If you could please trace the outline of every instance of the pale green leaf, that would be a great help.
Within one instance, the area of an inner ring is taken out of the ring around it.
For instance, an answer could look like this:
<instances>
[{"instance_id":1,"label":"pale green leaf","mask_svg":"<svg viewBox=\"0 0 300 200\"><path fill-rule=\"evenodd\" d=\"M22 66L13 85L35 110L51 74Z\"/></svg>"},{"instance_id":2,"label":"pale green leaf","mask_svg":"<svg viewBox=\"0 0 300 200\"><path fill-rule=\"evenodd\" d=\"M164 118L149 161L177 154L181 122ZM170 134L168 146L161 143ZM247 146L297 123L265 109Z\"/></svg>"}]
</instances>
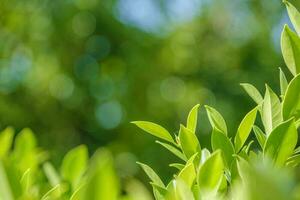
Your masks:
<instances>
[{"instance_id":1,"label":"pale green leaf","mask_svg":"<svg viewBox=\"0 0 300 200\"><path fill-rule=\"evenodd\" d=\"M194 133L195 133L197 125L198 111L200 105L198 104L194 106L189 113L187 120L187 128L193 132Z\"/></svg>"},{"instance_id":2,"label":"pale green leaf","mask_svg":"<svg viewBox=\"0 0 300 200\"><path fill-rule=\"evenodd\" d=\"M165 188L165 186L161 179L160 178L152 168L145 164L138 162L137 162L142 168L144 171L148 176L152 182L159 186L163 188Z\"/></svg>"},{"instance_id":3,"label":"pale green leaf","mask_svg":"<svg viewBox=\"0 0 300 200\"><path fill-rule=\"evenodd\" d=\"M45 173L45 174L48 179L51 186L54 187L60 184L61 180L60 181L60 177L59 175L52 164L48 162L47 162L43 165L43 169Z\"/></svg>"},{"instance_id":4,"label":"pale green leaf","mask_svg":"<svg viewBox=\"0 0 300 200\"><path fill-rule=\"evenodd\" d=\"M262 119L265 129L265 131L267 135L268 136L273 129L279 124L283 121L282 118L282 114L281 110L282 110L280 101L276 94L274 93L270 87L266 85L266 90L265 95L262 106Z\"/></svg>"},{"instance_id":5,"label":"pale green leaf","mask_svg":"<svg viewBox=\"0 0 300 200\"><path fill-rule=\"evenodd\" d=\"M273 160L275 164L281 166L284 164L288 157L292 155L297 143L298 135L294 119L289 120L282 123L273 130L268 138L267 138L263 153L265 157L266 156Z\"/></svg>"},{"instance_id":6,"label":"pale green leaf","mask_svg":"<svg viewBox=\"0 0 300 200\"><path fill-rule=\"evenodd\" d=\"M284 73L281 68L279 68L280 72L280 79L279 77L280 81L280 85L281 97L284 97L286 91L288 86L288 82Z\"/></svg>"},{"instance_id":7,"label":"pale green leaf","mask_svg":"<svg viewBox=\"0 0 300 200\"><path fill-rule=\"evenodd\" d=\"M253 130L260 146L263 150L265 143L267 137L266 136L260 128L254 125L253 128Z\"/></svg>"},{"instance_id":8,"label":"pale green leaf","mask_svg":"<svg viewBox=\"0 0 300 200\"><path fill-rule=\"evenodd\" d=\"M298 10L290 3L288 1L284 1L284 2L286 5L286 6L288 13L290 19L295 29L299 36L300 34L300 14Z\"/></svg>"},{"instance_id":9,"label":"pale green leaf","mask_svg":"<svg viewBox=\"0 0 300 200\"><path fill-rule=\"evenodd\" d=\"M186 128L182 125L180 125L179 136L180 144L183 151L185 155L188 159L196 153L201 153L201 149L200 144L196 135L188 129Z\"/></svg>"},{"instance_id":10,"label":"pale green leaf","mask_svg":"<svg viewBox=\"0 0 300 200\"><path fill-rule=\"evenodd\" d=\"M176 163L172 163L168 165L171 167L173 167L179 170L181 170L186 166L184 164Z\"/></svg>"},{"instance_id":11,"label":"pale green leaf","mask_svg":"<svg viewBox=\"0 0 300 200\"><path fill-rule=\"evenodd\" d=\"M299 58L300 50L300 39L297 34L292 31L287 25L285 25L281 36L281 48L284 60L291 73L295 76L300 72L300 56Z\"/></svg>"},{"instance_id":12,"label":"pale green leaf","mask_svg":"<svg viewBox=\"0 0 300 200\"><path fill-rule=\"evenodd\" d=\"M206 105L205 106L207 112L208 118L212 127L215 128L219 129L222 132L226 135L227 135L227 128L226 123L224 119L220 113L215 109Z\"/></svg>"},{"instance_id":13,"label":"pale green leaf","mask_svg":"<svg viewBox=\"0 0 300 200\"><path fill-rule=\"evenodd\" d=\"M197 179L200 189L206 191L214 191L218 190L218 188L221 182L222 176L223 178L224 169L224 165L222 159L221 151L219 150L215 152L204 162L204 164L200 167Z\"/></svg>"},{"instance_id":14,"label":"pale green leaf","mask_svg":"<svg viewBox=\"0 0 300 200\"><path fill-rule=\"evenodd\" d=\"M183 181L182 182L179 178L179 180L176 180L175 189L176 196L176 200L193 200L195 199L191 190L189 186Z\"/></svg>"},{"instance_id":15,"label":"pale green leaf","mask_svg":"<svg viewBox=\"0 0 300 200\"><path fill-rule=\"evenodd\" d=\"M283 101L282 110L283 119L286 120L292 117L295 117L296 122L300 117L300 74L295 77L292 80L288 86L285 96Z\"/></svg>"},{"instance_id":16,"label":"pale green leaf","mask_svg":"<svg viewBox=\"0 0 300 200\"><path fill-rule=\"evenodd\" d=\"M237 152L242 148L250 133L253 125L255 121L257 112L257 107L256 107L253 109L248 113L246 115L242 121L241 122L239 126L234 140L235 146L236 153Z\"/></svg>"},{"instance_id":17,"label":"pale green leaf","mask_svg":"<svg viewBox=\"0 0 300 200\"><path fill-rule=\"evenodd\" d=\"M92 158L92 161L86 174L87 178L86 182L82 190L82 199L95 200L115 200L119 199L120 188L120 184L115 169L112 154L111 156L110 152L104 149L101 149L96 151L96 152Z\"/></svg>"},{"instance_id":18,"label":"pale green leaf","mask_svg":"<svg viewBox=\"0 0 300 200\"><path fill-rule=\"evenodd\" d=\"M68 181L72 186L74 190L78 185L81 178L86 169L88 160L88 152L86 146L82 145L79 146L71 150L67 153L63 159L63 160L60 171L62 176L64 180Z\"/></svg>"},{"instance_id":19,"label":"pale green leaf","mask_svg":"<svg viewBox=\"0 0 300 200\"><path fill-rule=\"evenodd\" d=\"M151 122L143 121L134 121L130 123L132 123L136 125L143 130L157 137L165 140L169 142L174 143L174 141L171 135L166 129L161 126Z\"/></svg>"},{"instance_id":20,"label":"pale green leaf","mask_svg":"<svg viewBox=\"0 0 300 200\"><path fill-rule=\"evenodd\" d=\"M180 150L173 146L169 144L158 141L155 142L161 145L171 152L172 153L184 161L188 160L187 159L186 157Z\"/></svg>"},{"instance_id":21,"label":"pale green leaf","mask_svg":"<svg viewBox=\"0 0 300 200\"><path fill-rule=\"evenodd\" d=\"M219 149L222 150L222 154L224 158L225 163L227 167L230 167L233 160L232 154L233 156L234 152L234 148L231 142L228 137L221 132L217 129L213 129L211 137L211 143L213 151L215 151Z\"/></svg>"},{"instance_id":22,"label":"pale green leaf","mask_svg":"<svg viewBox=\"0 0 300 200\"><path fill-rule=\"evenodd\" d=\"M263 98L259 91L251 84L247 83L241 83L240 85L242 86L247 93L257 104L261 104L263 100Z\"/></svg>"},{"instance_id":23,"label":"pale green leaf","mask_svg":"<svg viewBox=\"0 0 300 200\"><path fill-rule=\"evenodd\" d=\"M177 178L178 179L184 181L186 185L190 188L191 188L196 177L196 173L195 168L193 163L188 163L180 172Z\"/></svg>"}]
</instances>

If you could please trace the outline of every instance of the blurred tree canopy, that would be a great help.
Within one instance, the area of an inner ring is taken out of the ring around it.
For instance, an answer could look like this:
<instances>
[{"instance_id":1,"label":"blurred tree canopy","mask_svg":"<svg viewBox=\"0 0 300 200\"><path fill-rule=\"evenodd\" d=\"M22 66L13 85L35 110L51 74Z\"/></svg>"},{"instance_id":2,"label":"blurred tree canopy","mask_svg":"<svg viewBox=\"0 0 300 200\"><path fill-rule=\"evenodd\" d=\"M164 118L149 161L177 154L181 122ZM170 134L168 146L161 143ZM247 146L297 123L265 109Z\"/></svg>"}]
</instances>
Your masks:
<instances>
[{"instance_id":1,"label":"blurred tree canopy","mask_svg":"<svg viewBox=\"0 0 300 200\"><path fill-rule=\"evenodd\" d=\"M88 144L91 152L100 145L108 145L118 156L120 165L128 165L127 169L133 169L135 156L157 164L153 166L164 172L161 163L166 161L157 159L155 155L161 149L151 143L153 138L145 137L128 123L133 120L150 120L159 122L171 131L176 130L175 125L184 120L189 109L197 103L215 106L229 120L229 130L235 130L230 125L238 122L245 113L251 109L248 105L248 100L239 85L240 81L256 84L263 91L265 81L278 91L278 86L274 84L278 78L278 67L283 66L283 61L280 55L279 41L282 23L289 23L287 15L281 2L276 0L267 1L251 0L238 1L218 0L116 0L112 1L92 0L30 0L26 1L16 0L2 0L0 4L0 116L1 128L10 125L19 129L30 126L36 133L43 147L50 149L52 156L58 159L68 149L80 143ZM200 124L198 132L203 141L208 143L210 128ZM203 109L199 118L205 118ZM127 174L131 175L136 172L128 170Z\"/></svg>"}]
</instances>

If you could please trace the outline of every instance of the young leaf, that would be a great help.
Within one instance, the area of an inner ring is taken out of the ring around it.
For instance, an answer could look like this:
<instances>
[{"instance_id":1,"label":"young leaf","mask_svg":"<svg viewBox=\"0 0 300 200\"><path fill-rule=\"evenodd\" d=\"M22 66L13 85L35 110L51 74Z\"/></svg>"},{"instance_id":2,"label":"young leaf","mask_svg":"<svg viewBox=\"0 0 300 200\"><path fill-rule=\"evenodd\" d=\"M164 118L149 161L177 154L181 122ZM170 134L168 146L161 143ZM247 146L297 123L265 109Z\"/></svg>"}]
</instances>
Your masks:
<instances>
[{"instance_id":1,"label":"young leaf","mask_svg":"<svg viewBox=\"0 0 300 200\"><path fill-rule=\"evenodd\" d=\"M1 158L5 157L11 148L13 140L14 132L14 130L10 127L7 128L3 131L1 132L0 137L0 158Z\"/></svg>"},{"instance_id":2,"label":"young leaf","mask_svg":"<svg viewBox=\"0 0 300 200\"><path fill-rule=\"evenodd\" d=\"M180 144L183 151L186 157L189 158L192 156L196 153L201 153L201 149L200 144L196 135L182 125L180 125L179 136Z\"/></svg>"},{"instance_id":3,"label":"young leaf","mask_svg":"<svg viewBox=\"0 0 300 200\"><path fill-rule=\"evenodd\" d=\"M279 68L280 72L280 85L281 97L284 97L286 90L288 86L288 82L284 73L281 68Z\"/></svg>"},{"instance_id":4,"label":"young leaf","mask_svg":"<svg viewBox=\"0 0 300 200\"><path fill-rule=\"evenodd\" d=\"M43 165L43 169L45 174L48 179L51 186L54 187L60 184L61 180L60 181L60 177L55 169L51 163L47 162Z\"/></svg>"},{"instance_id":5,"label":"young leaf","mask_svg":"<svg viewBox=\"0 0 300 200\"><path fill-rule=\"evenodd\" d=\"M77 187L82 176L85 171L87 166L88 156L88 152L86 146L82 145L79 146L69 151L65 156L62 163L61 168L61 176L71 184L74 190Z\"/></svg>"},{"instance_id":6,"label":"young leaf","mask_svg":"<svg viewBox=\"0 0 300 200\"><path fill-rule=\"evenodd\" d=\"M265 129L266 134L269 135L272 130L280 123L282 122L281 102L280 101L276 94L274 93L270 87L266 85L266 91L264 99L262 106L262 119Z\"/></svg>"},{"instance_id":7,"label":"young leaf","mask_svg":"<svg viewBox=\"0 0 300 200\"><path fill-rule=\"evenodd\" d=\"M296 76L300 71L300 57L298 56L300 53L300 39L297 35L297 34L292 31L287 25L285 25L281 36L281 47L284 60L287 66L293 75Z\"/></svg>"},{"instance_id":8,"label":"young leaf","mask_svg":"<svg viewBox=\"0 0 300 200\"><path fill-rule=\"evenodd\" d=\"M269 158L273 160L276 165L282 166L290 155L292 155L295 147L297 143L298 135L294 119L289 120L282 123L273 130L268 138L267 138L263 153L264 153L264 156L268 156Z\"/></svg>"},{"instance_id":9,"label":"young leaf","mask_svg":"<svg viewBox=\"0 0 300 200\"><path fill-rule=\"evenodd\" d=\"M217 129L213 129L211 139L211 143L213 151L220 149L222 150L222 154L224 158L226 166L228 167L231 166L233 159L232 155L234 154L234 148L231 142L228 137L221 132Z\"/></svg>"},{"instance_id":10,"label":"young leaf","mask_svg":"<svg viewBox=\"0 0 300 200\"><path fill-rule=\"evenodd\" d=\"M187 128L193 132L194 133L195 133L197 124L198 109L200 105L198 104L194 106L189 113L187 120Z\"/></svg>"},{"instance_id":11,"label":"young leaf","mask_svg":"<svg viewBox=\"0 0 300 200\"><path fill-rule=\"evenodd\" d=\"M180 172L177 178L177 179L181 180L185 182L189 188L191 188L196 177L195 167L194 167L193 163L190 163L186 165Z\"/></svg>"},{"instance_id":12,"label":"young leaf","mask_svg":"<svg viewBox=\"0 0 300 200\"><path fill-rule=\"evenodd\" d=\"M179 200L193 200L195 199L191 190L190 191L190 187L183 181L182 182L179 178L179 180L176 180L175 189L176 199Z\"/></svg>"},{"instance_id":13,"label":"young leaf","mask_svg":"<svg viewBox=\"0 0 300 200\"><path fill-rule=\"evenodd\" d=\"M174 141L171 135L166 129L161 126L151 122L143 121L134 121L130 123L132 123L136 125L143 130L157 137L165 140L169 142L174 143Z\"/></svg>"},{"instance_id":14,"label":"young leaf","mask_svg":"<svg viewBox=\"0 0 300 200\"><path fill-rule=\"evenodd\" d=\"M266 136L260 128L254 125L253 128L253 130L260 146L263 150L265 143L267 137Z\"/></svg>"},{"instance_id":15,"label":"young leaf","mask_svg":"<svg viewBox=\"0 0 300 200\"><path fill-rule=\"evenodd\" d=\"M222 132L226 135L227 135L227 128L226 123L224 119L220 113L215 109L206 105L205 106L207 112L208 118L212 127L215 128L219 129Z\"/></svg>"},{"instance_id":16,"label":"young leaf","mask_svg":"<svg viewBox=\"0 0 300 200\"><path fill-rule=\"evenodd\" d=\"M259 105L263 100L263 98L259 91L251 84L247 83L242 83L240 84L252 99Z\"/></svg>"},{"instance_id":17,"label":"young leaf","mask_svg":"<svg viewBox=\"0 0 300 200\"><path fill-rule=\"evenodd\" d=\"M173 167L181 171L185 166L185 165L178 163L172 163L168 165L171 167Z\"/></svg>"},{"instance_id":18,"label":"young leaf","mask_svg":"<svg viewBox=\"0 0 300 200\"><path fill-rule=\"evenodd\" d=\"M286 5L286 6L288 13L290 19L295 29L299 36L300 34L300 14L298 10L290 3L288 1L284 1L284 2Z\"/></svg>"},{"instance_id":19,"label":"young leaf","mask_svg":"<svg viewBox=\"0 0 300 200\"><path fill-rule=\"evenodd\" d=\"M288 87L283 101L282 110L283 119L286 120L292 117L295 117L296 122L300 117L300 74L293 78Z\"/></svg>"},{"instance_id":20,"label":"young leaf","mask_svg":"<svg viewBox=\"0 0 300 200\"><path fill-rule=\"evenodd\" d=\"M171 152L172 153L184 161L188 160L187 159L185 155L179 150L175 147L169 144L158 141L155 142L161 145Z\"/></svg>"},{"instance_id":21,"label":"young leaf","mask_svg":"<svg viewBox=\"0 0 300 200\"><path fill-rule=\"evenodd\" d=\"M119 181L116 173L114 167L112 155L106 149L101 149L96 151L96 152L92 158L92 161L86 175L87 179L83 188L82 189L82 197L79 199L98 200L103 199L115 200L119 199L120 187Z\"/></svg>"},{"instance_id":22,"label":"young leaf","mask_svg":"<svg viewBox=\"0 0 300 200\"><path fill-rule=\"evenodd\" d=\"M165 186L163 182L162 182L160 178L155 172L152 168L145 164L138 162L137 162L142 168L148 176L152 182L159 186L163 188L165 188Z\"/></svg>"},{"instance_id":23,"label":"young leaf","mask_svg":"<svg viewBox=\"0 0 300 200\"><path fill-rule=\"evenodd\" d=\"M222 159L221 151L219 150L218 150L211 155L200 168L199 171L197 179L198 183L199 186L201 190L215 191L219 188L220 182L223 176L224 165Z\"/></svg>"},{"instance_id":24,"label":"young leaf","mask_svg":"<svg viewBox=\"0 0 300 200\"><path fill-rule=\"evenodd\" d=\"M255 121L258 107L256 107L253 109L248 113L246 115L242 121L239 126L234 140L235 146L235 148L236 152L240 152L238 151L242 148L250 133L253 125Z\"/></svg>"},{"instance_id":25,"label":"young leaf","mask_svg":"<svg viewBox=\"0 0 300 200\"><path fill-rule=\"evenodd\" d=\"M300 154L296 154L298 155L294 155L288 158L287 162L286 160L286 165L291 167L295 167L300 164Z\"/></svg>"}]
</instances>

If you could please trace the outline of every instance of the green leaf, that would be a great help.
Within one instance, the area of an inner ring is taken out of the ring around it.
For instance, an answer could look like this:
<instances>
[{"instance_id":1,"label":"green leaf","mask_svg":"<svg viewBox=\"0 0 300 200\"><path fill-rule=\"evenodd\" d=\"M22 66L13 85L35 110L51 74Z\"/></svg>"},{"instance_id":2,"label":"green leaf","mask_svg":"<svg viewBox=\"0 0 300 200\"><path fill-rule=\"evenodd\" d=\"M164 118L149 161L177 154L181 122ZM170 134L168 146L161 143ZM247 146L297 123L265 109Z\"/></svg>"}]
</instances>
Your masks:
<instances>
[{"instance_id":1,"label":"green leaf","mask_svg":"<svg viewBox=\"0 0 300 200\"><path fill-rule=\"evenodd\" d=\"M276 165L282 166L284 164L288 157L292 155L297 143L298 135L294 119L289 120L282 123L273 130L270 135L266 141L265 147L263 152L265 157L267 156L267 157L272 159Z\"/></svg>"},{"instance_id":2,"label":"green leaf","mask_svg":"<svg viewBox=\"0 0 300 200\"><path fill-rule=\"evenodd\" d=\"M197 179L198 183L199 186L201 190L215 191L219 189L218 188L221 182L223 175L224 165L222 161L222 158L221 151L219 150L215 152L204 162L204 164L200 167Z\"/></svg>"},{"instance_id":3,"label":"green leaf","mask_svg":"<svg viewBox=\"0 0 300 200\"><path fill-rule=\"evenodd\" d=\"M119 180L116 173L112 155L107 149L101 149L96 151L96 152L92 158L92 161L86 175L87 175L87 179L85 184L82 190L82 197L79 199L98 200L103 199L111 200L115 200L119 199L120 187Z\"/></svg>"},{"instance_id":4,"label":"green leaf","mask_svg":"<svg viewBox=\"0 0 300 200\"><path fill-rule=\"evenodd\" d=\"M253 128L253 130L260 146L263 150L265 143L267 137L266 136L260 128L254 125Z\"/></svg>"},{"instance_id":5,"label":"green leaf","mask_svg":"<svg viewBox=\"0 0 300 200\"><path fill-rule=\"evenodd\" d=\"M246 115L240 124L238 128L237 133L234 140L235 146L236 153L237 152L242 148L250 133L253 125L255 121L258 107L256 107L253 109L248 113Z\"/></svg>"},{"instance_id":6,"label":"green leaf","mask_svg":"<svg viewBox=\"0 0 300 200\"><path fill-rule=\"evenodd\" d=\"M201 153L201 149L200 144L196 135L188 129L186 128L182 125L180 125L179 136L180 144L183 151L186 157L189 158L195 154L196 153Z\"/></svg>"},{"instance_id":7,"label":"green leaf","mask_svg":"<svg viewBox=\"0 0 300 200\"><path fill-rule=\"evenodd\" d=\"M212 127L215 128L216 128L222 132L226 135L227 135L227 128L226 123L224 119L220 113L215 109L206 105L205 106L207 112L208 118Z\"/></svg>"},{"instance_id":8,"label":"green leaf","mask_svg":"<svg viewBox=\"0 0 300 200\"><path fill-rule=\"evenodd\" d=\"M288 82L284 73L281 68L279 68L280 72L280 85L281 97L284 97L286 91L288 86Z\"/></svg>"},{"instance_id":9,"label":"green leaf","mask_svg":"<svg viewBox=\"0 0 300 200\"><path fill-rule=\"evenodd\" d=\"M211 143L213 151L220 149L222 150L222 154L224 158L226 166L228 167L231 166L233 159L232 155L234 154L234 148L231 142L228 137L221 132L217 129L213 129L211 137Z\"/></svg>"},{"instance_id":10,"label":"green leaf","mask_svg":"<svg viewBox=\"0 0 300 200\"><path fill-rule=\"evenodd\" d=\"M184 164L176 163L172 163L168 165L171 167L173 167L179 170L181 170L186 166Z\"/></svg>"},{"instance_id":11,"label":"green leaf","mask_svg":"<svg viewBox=\"0 0 300 200\"><path fill-rule=\"evenodd\" d=\"M174 143L174 141L171 135L166 129L161 126L151 122L143 121L133 121L135 122L130 122L136 125L143 130L157 137L165 140L169 142Z\"/></svg>"},{"instance_id":12,"label":"green leaf","mask_svg":"<svg viewBox=\"0 0 300 200\"><path fill-rule=\"evenodd\" d=\"M198 113L198 109L200 105L198 104L194 106L189 113L187 120L187 128L193 132L194 133L195 133L197 125L197 119Z\"/></svg>"},{"instance_id":13,"label":"green leaf","mask_svg":"<svg viewBox=\"0 0 300 200\"><path fill-rule=\"evenodd\" d=\"M282 110L283 119L286 120L292 117L295 117L296 122L300 117L300 74L295 77L292 80L288 86L285 96L283 101Z\"/></svg>"},{"instance_id":14,"label":"green leaf","mask_svg":"<svg viewBox=\"0 0 300 200\"><path fill-rule=\"evenodd\" d=\"M176 200L193 200L195 199L192 192L190 188L185 182L180 180L176 180L175 189L176 196Z\"/></svg>"},{"instance_id":15,"label":"green leaf","mask_svg":"<svg viewBox=\"0 0 300 200\"><path fill-rule=\"evenodd\" d=\"M300 39L297 34L292 31L287 25L285 25L281 36L281 47L284 60L287 66L293 75L296 76L300 71L300 56L299 58L300 50Z\"/></svg>"},{"instance_id":16,"label":"green leaf","mask_svg":"<svg viewBox=\"0 0 300 200\"><path fill-rule=\"evenodd\" d=\"M6 156L7 156L7 155L11 148L13 140L14 132L13 128L9 127L7 128L3 131L1 132L0 137L0 158L2 158Z\"/></svg>"},{"instance_id":17,"label":"green leaf","mask_svg":"<svg viewBox=\"0 0 300 200\"><path fill-rule=\"evenodd\" d=\"M0 199L3 200L14 200L14 197L12 191L10 187L10 185L5 169L1 160L0 161Z\"/></svg>"},{"instance_id":18,"label":"green leaf","mask_svg":"<svg viewBox=\"0 0 300 200\"><path fill-rule=\"evenodd\" d=\"M61 180L60 181L60 177L59 175L51 163L47 162L43 165L43 169L45 173L45 174L48 179L51 186L54 187L60 184Z\"/></svg>"},{"instance_id":19,"label":"green leaf","mask_svg":"<svg viewBox=\"0 0 300 200\"><path fill-rule=\"evenodd\" d=\"M63 159L60 171L63 178L65 180L71 183L73 189L75 189L78 185L81 178L86 169L88 160L88 152L86 146L82 145L79 146L71 150L67 153Z\"/></svg>"},{"instance_id":20,"label":"green leaf","mask_svg":"<svg viewBox=\"0 0 300 200\"><path fill-rule=\"evenodd\" d=\"M298 10L290 3L287 1L285 1L285 2L289 17L295 29L298 34L299 36L300 34L300 14Z\"/></svg>"},{"instance_id":21,"label":"green leaf","mask_svg":"<svg viewBox=\"0 0 300 200\"><path fill-rule=\"evenodd\" d=\"M252 84L246 83L242 83L240 84L252 99L259 105L261 102L262 104L263 99L262 95L260 93Z\"/></svg>"},{"instance_id":22,"label":"green leaf","mask_svg":"<svg viewBox=\"0 0 300 200\"><path fill-rule=\"evenodd\" d=\"M266 90L264 100L262 106L262 119L265 129L265 131L267 135L268 136L273 129L279 124L282 122L282 114L281 110L282 110L280 101L276 94L273 92L271 88L266 85Z\"/></svg>"},{"instance_id":23,"label":"green leaf","mask_svg":"<svg viewBox=\"0 0 300 200\"><path fill-rule=\"evenodd\" d=\"M177 178L178 179L184 181L186 185L190 188L191 188L196 177L196 174L194 165L191 161L191 163L188 163L180 172Z\"/></svg>"},{"instance_id":24,"label":"green leaf","mask_svg":"<svg viewBox=\"0 0 300 200\"><path fill-rule=\"evenodd\" d=\"M165 188L165 186L161 179L160 178L155 172L152 168L145 164L138 162L137 162L142 168L148 176L152 182L159 186L163 188Z\"/></svg>"},{"instance_id":25,"label":"green leaf","mask_svg":"<svg viewBox=\"0 0 300 200\"><path fill-rule=\"evenodd\" d=\"M171 152L172 153L184 161L188 160L187 159L186 157L180 150L173 146L169 144L158 141L155 142L161 145Z\"/></svg>"}]
</instances>

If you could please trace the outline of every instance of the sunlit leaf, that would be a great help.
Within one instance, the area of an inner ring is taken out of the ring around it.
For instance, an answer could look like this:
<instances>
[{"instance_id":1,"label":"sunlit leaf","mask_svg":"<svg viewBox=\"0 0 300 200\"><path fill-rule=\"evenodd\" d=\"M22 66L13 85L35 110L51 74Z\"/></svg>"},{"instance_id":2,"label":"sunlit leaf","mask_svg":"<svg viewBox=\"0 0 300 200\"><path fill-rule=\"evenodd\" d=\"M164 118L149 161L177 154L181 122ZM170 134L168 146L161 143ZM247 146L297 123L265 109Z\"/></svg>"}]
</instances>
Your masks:
<instances>
[{"instance_id":1,"label":"sunlit leaf","mask_svg":"<svg viewBox=\"0 0 300 200\"><path fill-rule=\"evenodd\" d=\"M270 87L266 85L266 90L262 106L262 119L265 129L266 134L269 135L272 130L279 124L282 122L281 102L280 101L276 94L274 93Z\"/></svg>"},{"instance_id":2,"label":"sunlit leaf","mask_svg":"<svg viewBox=\"0 0 300 200\"><path fill-rule=\"evenodd\" d=\"M281 97L284 97L286 91L288 86L288 82L286 77L284 73L281 68L279 68L280 72L280 79L279 77L280 81L280 87Z\"/></svg>"},{"instance_id":3,"label":"sunlit leaf","mask_svg":"<svg viewBox=\"0 0 300 200\"><path fill-rule=\"evenodd\" d=\"M281 36L281 47L284 60L291 73L295 76L300 72L300 57L298 56L300 53L300 39L297 34L292 31L287 25L285 25Z\"/></svg>"},{"instance_id":4,"label":"sunlit leaf","mask_svg":"<svg viewBox=\"0 0 300 200\"><path fill-rule=\"evenodd\" d=\"M284 122L275 128L271 133L266 142L264 149L264 156L266 156L270 158L274 161L274 163L280 166L284 164L288 157L292 155L294 150L297 143L298 135L296 127L294 122L294 118Z\"/></svg>"},{"instance_id":5,"label":"sunlit leaf","mask_svg":"<svg viewBox=\"0 0 300 200\"><path fill-rule=\"evenodd\" d=\"M161 145L171 152L178 157L184 161L188 160L187 159L186 157L180 150L173 146L169 144L158 141L155 142Z\"/></svg>"},{"instance_id":6,"label":"sunlit leaf","mask_svg":"<svg viewBox=\"0 0 300 200\"><path fill-rule=\"evenodd\" d=\"M254 125L253 127L253 131L254 131L256 137L259 144L262 149L264 148L265 142L267 137L266 136L260 128Z\"/></svg>"},{"instance_id":7,"label":"sunlit leaf","mask_svg":"<svg viewBox=\"0 0 300 200\"><path fill-rule=\"evenodd\" d=\"M0 161L0 199L3 200L14 200L14 197L12 191L10 187L10 185L7 175L5 171L5 169L1 160Z\"/></svg>"},{"instance_id":8,"label":"sunlit leaf","mask_svg":"<svg viewBox=\"0 0 300 200\"><path fill-rule=\"evenodd\" d=\"M78 186L79 182L80 179L86 169L87 165L88 158L88 154L86 146L82 145L79 146L69 151L65 156L62 163L60 171L63 178L72 184L73 189L74 189Z\"/></svg>"},{"instance_id":9,"label":"sunlit leaf","mask_svg":"<svg viewBox=\"0 0 300 200\"><path fill-rule=\"evenodd\" d=\"M201 190L217 190L221 182L222 177L223 175L224 165L222 159L221 151L219 150L215 152L204 162L204 164L200 167L197 179L198 183L199 186Z\"/></svg>"},{"instance_id":10,"label":"sunlit leaf","mask_svg":"<svg viewBox=\"0 0 300 200\"><path fill-rule=\"evenodd\" d=\"M212 149L215 151L219 149L223 150L222 151L222 154L224 158L226 166L230 167L233 160L232 154L233 156L234 152L234 148L231 142L228 137L221 132L217 129L213 129L211 137L211 141Z\"/></svg>"},{"instance_id":11,"label":"sunlit leaf","mask_svg":"<svg viewBox=\"0 0 300 200\"><path fill-rule=\"evenodd\" d=\"M295 117L295 120L298 120L300 117L300 74L299 74L291 81L287 89L283 102L282 109L283 119L286 120L290 118L291 117Z\"/></svg>"},{"instance_id":12,"label":"sunlit leaf","mask_svg":"<svg viewBox=\"0 0 300 200\"><path fill-rule=\"evenodd\" d=\"M198 104L194 106L189 113L187 120L187 128L191 130L194 134L195 133L197 125L198 111L200 105Z\"/></svg>"},{"instance_id":13,"label":"sunlit leaf","mask_svg":"<svg viewBox=\"0 0 300 200\"><path fill-rule=\"evenodd\" d=\"M180 143L182 149L186 157L189 158L195 154L196 153L201 153L201 149L200 144L196 135L182 125L180 125L179 135Z\"/></svg>"},{"instance_id":14,"label":"sunlit leaf","mask_svg":"<svg viewBox=\"0 0 300 200\"><path fill-rule=\"evenodd\" d=\"M174 141L171 135L166 129L161 126L151 122L143 121L133 121L135 122L130 122L136 125L140 128L149 133L157 137L165 140L169 142L173 143Z\"/></svg>"},{"instance_id":15,"label":"sunlit leaf","mask_svg":"<svg viewBox=\"0 0 300 200\"><path fill-rule=\"evenodd\" d=\"M224 133L226 136L227 134L227 128L226 123L224 119L220 113L215 109L206 105L205 107L207 112L208 118L212 127L218 129Z\"/></svg>"},{"instance_id":16,"label":"sunlit leaf","mask_svg":"<svg viewBox=\"0 0 300 200\"><path fill-rule=\"evenodd\" d=\"M246 115L240 124L238 128L237 133L234 140L235 145L235 149L237 153L241 148L242 148L250 133L253 125L255 121L256 117L257 109L257 107L256 107L253 109L248 113Z\"/></svg>"},{"instance_id":17,"label":"sunlit leaf","mask_svg":"<svg viewBox=\"0 0 300 200\"><path fill-rule=\"evenodd\" d=\"M263 100L263 98L259 91L251 84L247 83L242 83L240 84L248 94L257 104L261 104Z\"/></svg>"},{"instance_id":18,"label":"sunlit leaf","mask_svg":"<svg viewBox=\"0 0 300 200\"><path fill-rule=\"evenodd\" d=\"M160 178L155 172L152 168L145 164L138 162L138 163L142 168L144 171L148 176L152 182L161 187L165 188L165 186L161 179Z\"/></svg>"},{"instance_id":19,"label":"sunlit leaf","mask_svg":"<svg viewBox=\"0 0 300 200\"><path fill-rule=\"evenodd\" d=\"M299 36L300 34L300 14L298 10L290 3L288 1L284 1L284 2L286 5L286 6L288 13L290 19L295 29Z\"/></svg>"}]
</instances>

